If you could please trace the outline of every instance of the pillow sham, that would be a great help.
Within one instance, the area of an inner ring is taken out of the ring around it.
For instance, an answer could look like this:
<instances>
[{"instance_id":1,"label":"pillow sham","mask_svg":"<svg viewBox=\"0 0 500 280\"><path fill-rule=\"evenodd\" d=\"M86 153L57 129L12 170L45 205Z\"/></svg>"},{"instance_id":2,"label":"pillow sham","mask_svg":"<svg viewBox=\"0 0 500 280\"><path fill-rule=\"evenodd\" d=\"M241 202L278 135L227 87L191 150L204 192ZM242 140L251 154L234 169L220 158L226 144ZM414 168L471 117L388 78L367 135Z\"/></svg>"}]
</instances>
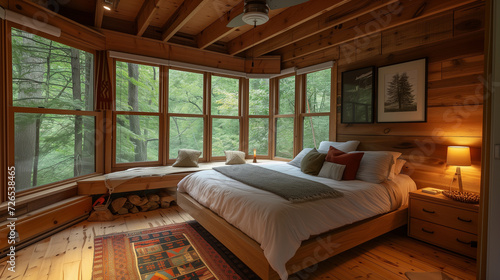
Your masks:
<instances>
[{"instance_id":1,"label":"pillow sham","mask_svg":"<svg viewBox=\"0 0 500 280\"><path fill-rule=\"evenodd\" d=\"M190 149L179 149L178 152L178 156L175 163L171 166L176 167L198 167L198 161L201 154L201 151L194 150Z\"/></svg>"},{"instance_id":2,"label":"pillow sham","mask_svg":"<svg viewBox=\"0 0 500 280\"><path fill-rule=\"evenodd\" d=\"M311 148L305 148L291 161L287 163L296 167L301 168L301 163L304 157L308 153L313 149Z\"/></svg>"},{"instance_id":3,"label":"pillow sham","mask_svg":"<svg viewBox=\"0 0 500 280\"><path fill-rule=\"evenodd\" d=\"M225 164L228 165L242 164L246 164L245 155L245 153L241 151L224 151L226 157L226 161Z\"/></svg>"},{"instance_id":4,"label":"pillow sham","mask_svg":"<svg viewBox=\"0 0 500 280\"><path fill-rule=\"evenodd\" d=\"M387 180L392 172L392 167L394 163L394 158L392 152L382 151L363 151L364 155L360 163L359 169L356 176L357 179L373 183L381 183ZM351 152L351 154L360 153L358 152Z\"/></svg>"},{"instance_id":5,"label":"pillow sham","mask_svg":"<svg viewBox=\"0 0 500 280\"><path fill-rule=\"evenodd\" d=\"M344 153L332 146L331 146L327 155L327 157L329 153L330 155L328 162L332 162L338 164L346 166L341 180L356 180L356 175L360 166L360 163L363 157L363 152L351 153Z\"/></svg>"},{"instance_id":6,"label":"pillow sham","mask_svg":"<svg viewBox=\"0 0 500 280\"><path fill-rule=\"evenodd\" d=\"M389 153L393 156L393 163L391 167L391 171L389 173L388 179L391 180L393 180L396 174L395 173L395 169L397 160L401 154L400 152L386 151Z\"/></svg>"},{"instance_id":7,"label":"pillow sham","mask_svg":"<svg viewBox=\"0 0 500 280\"><path fill-rule=\"evenodd\" d=\"M361 141L353 140L349 140L351 141L344 142L340 142L322 141L319 146L318 151L322 152L323 150L326 154L329 150L329 147L332 146L341 151L345 153L348 153L352 151L356 151L357 148L360 142Z\"/></svg>"},{"instance_id":8,"label":"pillow sham","mask_svg":"<svg viewBox=\"0 0 500 280\"><path fill-rule=\"evenodd\" d=\"M314 147L310 152L305 155L301 162L301 166L300 167L302 172L307 174L317 176L320 171L325 161L326 154L318 152Z\"/></svg>"},{"instance_id":9,"label":"pillow sham","mask_svg":"<svg viewBox=\"0 0 500 280\"><path fill-rule=\"evenodd\" d=\"M346 166L344 165L333 163L334 162L325 161L321 169L318 174L319 177L329 178L337 181L341 180Z\"/></svg>"},{"instance_id":10,"label":"pillow sham","mask_svg":"<svg viewBox=\"0 0 500 280\"><path fill-rule=\"evenodd\" d=\"M396 175L400 174L404 165L406 164L406 160L402 159L397 159L395 164L394 173Z\"/></svg>"}]
</instances>

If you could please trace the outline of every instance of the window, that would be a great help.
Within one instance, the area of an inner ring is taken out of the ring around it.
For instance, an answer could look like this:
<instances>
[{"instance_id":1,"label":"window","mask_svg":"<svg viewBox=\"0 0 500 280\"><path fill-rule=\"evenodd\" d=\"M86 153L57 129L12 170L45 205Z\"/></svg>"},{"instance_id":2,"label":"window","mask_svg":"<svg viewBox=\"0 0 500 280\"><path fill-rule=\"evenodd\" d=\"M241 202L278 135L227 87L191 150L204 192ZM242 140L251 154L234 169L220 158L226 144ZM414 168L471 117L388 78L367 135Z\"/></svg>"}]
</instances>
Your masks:
<instances>
[{"instance_id":1,"label":"window","mask_svg":"<svg viewBox=\"0 0 500 280\"><path fill-rule=\"evenodd\" d=\"M295 109L295 76L278 79L278 94L277 98L278 102L277 113L275 116L275 156L278 157L291 159L294 155L294 131Z\"/></svg>"},{"instance_id":2,"label":"window","mask_svg":"<svg viewBox=\"0 0 500 280\"><path fill-rule=\"evenodd\" d=\"M213 157L224 156L224 150L240 150L240 128L239 105L240 96L239 91L239 79L217 76L212 74L211 81L211 119L212 135L211 156Z\"/></svg>"},{"instance_id":3,"label":"window","mask_svg":"<svg viewBox=\"0 0 500 280\"><path fill-rule=\"evenodd\" d=\"M115 137L116 141L115 150L115 162L118 164L122 163L159 161L160 145L160 115L159 70L158 66L143 65L119 61L116 61L116 109L115 120L116 126Z\"/></svg>"},{"instance_id":4,"label":"window","mask_svg":"<svg viewBox=\"0 0 500 280\"><path fill-rule=\"evenodd\" d=\"M204 74L189 72L169 69L169 95L168 99L169 121L169 159L176 159L179 149L191 149L198 150L203 152L204 141L203 140L205 123L204 122Z\"/></svg>"},{"instance_id":5,"label":"window","mask_svg":"<svg viewBox=\"0 0 500 280\"><path fill-rule=\"evenodd\" d=\"M249 79L249 103L248 140L248 154L253 154L253 150L256 150L257 155L262 155L269 156L269 114L270 96L269 92L270 88L268 79Z\"/></svg>"},{"instance_id":6,"label":"window","mask_svg":"<svg viewBox=\"0 0 500 280\"><path fill-rule=\"evenodd\" d=\"M16 169L16 190L21 191L96 172L96 124L99 113L93 111L94 83L94 55L89 53L12 27L11 32L12 66L12 105L14 133L11 139L14 144L14 162Z\"/></svg>"},{"instance_id":7,"label":"window","mask_svg":"<svg viewBox=\"0 0 500 280\"><path fill-rule=\"evenodd\" d=\"M329 138L330 106L331 102L331 69L324 70L307 74L306 78L305 111L302 115L303 119L303 148L312 147L318 147L321 141L330 139Z\"/></svg>"}]
</instances>

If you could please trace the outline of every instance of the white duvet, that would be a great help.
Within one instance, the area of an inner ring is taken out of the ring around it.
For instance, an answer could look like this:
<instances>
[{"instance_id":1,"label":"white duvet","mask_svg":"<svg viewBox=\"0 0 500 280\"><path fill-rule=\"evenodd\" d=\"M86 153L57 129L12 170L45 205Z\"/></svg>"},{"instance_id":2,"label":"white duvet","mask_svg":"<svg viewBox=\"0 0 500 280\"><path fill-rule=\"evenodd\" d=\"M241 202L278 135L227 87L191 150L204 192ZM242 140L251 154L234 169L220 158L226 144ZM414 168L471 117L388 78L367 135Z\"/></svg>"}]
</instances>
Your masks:
<instances>
[{"instance_id":1,"label":"white duvet","mask_svg":"<svg viewBox=\"0 0 500 280\"><path fill-rule=\"evenodd\" d=\"M388 212L401 204L406 205L408 201L408 192L417 188L414 181L406 175L399 174L390 185L402 194L401 201L396 201L385 186L357 180L347 181L339 181L305 174L301 172L299 168L283 163L259 164L259 166L276 170L293 176L300 177L323 183L343 193L343 197L317 200L298 203L292 203L272 193L252 187L229 178L214 170L201 171L191 174L183 179L178 185L178 191L187 193L201 204L216 213L230 223L241 230L259 243L270 265L279 275L283 280L288 278L285 264L293 256L303 240L307 240L312 236L364 219Z\"/></svg>"}]
</instances>

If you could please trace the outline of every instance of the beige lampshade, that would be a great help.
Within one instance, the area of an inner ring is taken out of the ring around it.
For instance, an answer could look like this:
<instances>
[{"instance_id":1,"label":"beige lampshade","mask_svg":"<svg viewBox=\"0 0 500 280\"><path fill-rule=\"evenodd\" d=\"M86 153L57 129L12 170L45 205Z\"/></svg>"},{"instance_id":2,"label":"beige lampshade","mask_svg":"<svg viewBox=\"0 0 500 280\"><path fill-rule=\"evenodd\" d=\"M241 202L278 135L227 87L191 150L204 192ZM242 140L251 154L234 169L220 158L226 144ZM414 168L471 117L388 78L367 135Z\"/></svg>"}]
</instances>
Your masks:
<instances>
[{"instance_id":1,"label":"beige lampshade","mask_svg":"<svg viewBox=\"0 0 500 280\"><path fill-rule=\"evenodd\" d=\"M464 166L471 166L470 148L466 146L448 146L447 155L447 165Z\"/></svg>"}]
</instances>

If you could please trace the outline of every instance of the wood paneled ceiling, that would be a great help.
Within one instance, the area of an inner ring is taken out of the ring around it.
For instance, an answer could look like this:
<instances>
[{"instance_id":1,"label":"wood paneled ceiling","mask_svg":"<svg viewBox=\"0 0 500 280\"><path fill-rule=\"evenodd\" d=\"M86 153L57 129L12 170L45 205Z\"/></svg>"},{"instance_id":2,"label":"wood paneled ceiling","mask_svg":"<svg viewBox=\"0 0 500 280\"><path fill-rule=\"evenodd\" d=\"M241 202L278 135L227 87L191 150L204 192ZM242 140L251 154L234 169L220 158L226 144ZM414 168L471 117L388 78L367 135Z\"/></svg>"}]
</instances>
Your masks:
<instances>
[{"instance_id":1,"label":"wood paneled ceiling","mask_svg":"<svg viewBox=\"0 0 500 280\"><path fill-rule=\"evenodd\" d=\"M240 0L74 0L56 1L62 3L54 9L51 0L23 0L33 2L81 24L100 30L111 30L127 34L190 47L218 52L234 56L249 58L280 55L282 63L294 59L305 57L312 52L343 43L363 35L356 31L356 27L375 23L398 12L397 19L378 30L366 30L365 35L393 26L414 20L425 14L435 14L472 1L468 0L456 0L451 6L448 0L441 1L419 0L312 0L299 5L270 11L268 23L255 27L249 25L233 28L226 27L227 23L235 16L242 13L244 3ZM111 3L112 8L109 12L103 8L105 2ZM398 19L411 11L410 18Z\"/></svg>"}]
</instances>

